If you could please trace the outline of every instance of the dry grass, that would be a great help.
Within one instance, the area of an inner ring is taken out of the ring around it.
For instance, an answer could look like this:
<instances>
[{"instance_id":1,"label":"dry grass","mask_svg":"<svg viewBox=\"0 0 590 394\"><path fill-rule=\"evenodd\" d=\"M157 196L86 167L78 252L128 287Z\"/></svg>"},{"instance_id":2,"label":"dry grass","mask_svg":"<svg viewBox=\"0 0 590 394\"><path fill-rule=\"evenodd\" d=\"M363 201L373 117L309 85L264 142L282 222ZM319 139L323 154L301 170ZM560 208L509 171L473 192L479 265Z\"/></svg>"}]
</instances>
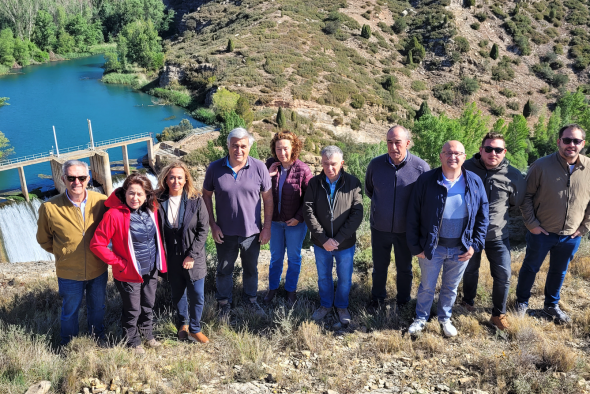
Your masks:
<instances>
[{"instance_id":1,"label":"dry grass","mask_svg":"<svg viewBox=\"0 0 590 394\"><path fill-rule=\"evenodd\" d=\"M587 353L590 330L590 288L577 267L587 260L585 255L578 256L564 284L562 306L573 316L574 322L571 326L557 326L550 322L529 316L519 317L509 314L510 329L503 335L498 335L489 324L492 284L487 259L482 260L476 312L470 313L457 306L452 318L459 331L459 337L448 339L443 337L436 317L429 322L424 333L414 340L405 332L412 320L415 301L398 315L395 304L395 269L388 272L388 307L380 313L370 313L364 308L371 289L370 275L364 282L355 274L350 307L354 320L346 330L334 327L335 317L330 315L321 325L309 319L318 304L315 264L308 254L303 263L299 288L299 300L294 308L288 309L280 293L265 319L257 318L237 304L231 326L216 321L213 294L207 294L203 320L205 333L212 340L208 346L200 346L176 341L168 288L163 285L159 288L154 332L165 345L157 352L151 350L142 358L133 355L121 344L119 322L120 299L111 282L108 286L106 327L113 344L107 349L100 349L87 336L76 338L61 353L57 351L60 303L55 278L28 282L10 292L0 291L0 393L23 393L30 384L43 379L52 381L54 393L80 393L90 378L98 378L105 382L117 377L124 387L149 387L156 393L203 392L225 392L229 383L266 379L270 373L277 387L289 392L320 392L330 389L343 393L359 393L373 379L390 377L383 366L402 362L401 371L410 367L411 375L400 375L400 385L417 382L427 387L436 382L461 391L476 388L496 393L579 393L586 388L578 385L579 378L590 378ZM513 255L512 300L523 253L517 250ZM536 284L530 308L542 307L542 284ZM263 261L260 268L260 293L266 288L268 268ZM86 329L83 312L80 319L82 333ZM418 281L417 276L412 290L415 297ZM543 282L545 274L540 273L536 281ZM465 383L458 383L461 376L469 378Z\"/></svg>"}]
</instances>

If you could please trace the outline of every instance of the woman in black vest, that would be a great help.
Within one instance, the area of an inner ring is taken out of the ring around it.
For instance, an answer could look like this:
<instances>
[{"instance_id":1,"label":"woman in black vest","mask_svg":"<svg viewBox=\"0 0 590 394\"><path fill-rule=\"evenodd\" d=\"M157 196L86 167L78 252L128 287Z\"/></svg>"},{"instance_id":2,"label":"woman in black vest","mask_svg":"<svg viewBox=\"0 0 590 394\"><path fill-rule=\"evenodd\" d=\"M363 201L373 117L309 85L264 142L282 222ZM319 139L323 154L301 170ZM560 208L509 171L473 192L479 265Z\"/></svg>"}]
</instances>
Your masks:
<instances>
[{"instance_id":1,"label":"woman in black vest","mask_svg":"<svg viewBox=\"0 0 590 394\"><path fill-rule=\"evenodd\" d=\"M183 340L187 339L201 343L208 343L208 339L201 331L200 321L204 305L204 283L207 272L205 245L209 228L207 211L200 192L195 188L193 179L187 166L183 162L175 161L164 168L160 174L158 181L158 192L160 205L158 211L158 216L164 240L164 246L168 263L168 277L171 287L172 299L177 311L177 319L178 339Z\"/></svg>"}]
</instances>

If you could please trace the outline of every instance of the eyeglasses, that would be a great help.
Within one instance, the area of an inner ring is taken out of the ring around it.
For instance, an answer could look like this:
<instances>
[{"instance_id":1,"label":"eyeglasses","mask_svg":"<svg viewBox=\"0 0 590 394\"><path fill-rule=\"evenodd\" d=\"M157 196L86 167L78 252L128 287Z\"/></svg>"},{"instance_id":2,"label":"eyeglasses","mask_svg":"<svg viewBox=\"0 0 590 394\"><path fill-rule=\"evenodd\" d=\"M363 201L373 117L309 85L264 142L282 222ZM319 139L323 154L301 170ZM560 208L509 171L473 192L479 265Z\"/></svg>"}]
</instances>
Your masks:
<instances>
[{"instance_id":1,"label":"eyeglasses","mask_svg":"<svg viewBox=\"0 0 590 394\"><path fill-rule=\"evenodd\" d=\"M504 153L505 148L495 147L488 146L484 146L484 151L487 153L495 152L497 154L501 154L503 151Z\"/></svg>"},{"instance_id":2,"label":"eyeglasses","mask_svg":"<svg viewBox=\"0 0 590 394\"><path fill-rule=\"evenodd\" d=\"M462 152L441 152L447 157L451 157L453 156L460 157L466 154Z\"/></svg>"},{"instance_id":3,"label":"eyeglasses","mask_svg":"<svg viewBox=\"0 0 590 394\"><path fill-rule=\"evenodd\" d=\"M566 138L561 138L562 142L566 145L570 145L572 141L575 145L579 145L585 140L580 139L570 138L564 137Z\"/></svg>"},{"instance_id":4,"label":"eyeglasses","mask_svg":"<svg viewBox=\"0 0 590 394\"><path fill-rule=\"evenodd\" d=\"M66 179L70 182L75 182L76 178L81 183L85 182L87 180L88 176L66 176Z\"/></svg>"}]
</instances>

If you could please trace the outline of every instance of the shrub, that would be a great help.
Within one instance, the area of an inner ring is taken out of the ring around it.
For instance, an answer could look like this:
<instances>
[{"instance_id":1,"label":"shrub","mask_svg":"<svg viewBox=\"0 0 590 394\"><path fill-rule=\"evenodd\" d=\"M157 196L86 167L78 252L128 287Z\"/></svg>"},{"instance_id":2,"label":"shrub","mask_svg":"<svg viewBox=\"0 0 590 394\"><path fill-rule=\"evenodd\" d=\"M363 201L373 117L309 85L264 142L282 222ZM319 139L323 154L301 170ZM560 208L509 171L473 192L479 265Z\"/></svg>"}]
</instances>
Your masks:
<instances>
[{"instance_id":1,"label":"shrub","mask_svg":"<svg viewBox=\"0 0 590 394\"><path fill-rule=\"evenodd\" d=\"M474 93L479 89L479 85L477 80L473 78L465 77L461 80L461 81L458 86L458 91L462 94L468 96Z\"/></svg>"},{"instance_id":2,"label":"shrub","mask_svg":"<svg viewBox=\"0 0 590 394\"><path fill-rule=\"evenodd\" d=\"M206 124L210 125L214 125L217 121L215 112L212 110L208 108L198 108L197 110L193 111L192 116L197 120Z\"/></svg>"},{"instance_id":3,"label":"shrub","mask_svg":"<svg viewBox=\"0 0 590 394\"><path fill-rule=\"evenodd\" d=\"M514 111L518 111L520 107L518 101L510 101L506 103L506 107Z\"/></svg>"},{"instance_id":4,"label":"shrub","mask_svg":"<svg viewBox=\"0 0 590 394\"><path fill-rule=\"evenodd\" d=\"M365 98L363 95L359 94L353 94L351 98L352 98L350 105L352 108L359 109L363 107L365 103Z\"/></svg>"},{"instance_id":5,"label":"shrub","mask_svg":"<svg viewBox=\"0 0 590 394\"><path fill-rule=\"evenodd\" d=\"M279 128L279 129L283 129L286 127L286 123L287 123L286 117L280 106L279 107L276 116L276 121Z\"/></svg>"},{"instance_id":6,"label":"shrub","mask_svg":"<svg viewBox=\"0 0 590 394\"><path fill-rule=\"evenodd\" d=\"M455 99L455 86L453 82L448 82L448 83L437 85L432 89L434 97L445 104L450 105L454 103Z\"/></svg>"},{"instance_id":7,"label":"shrub","mask_svg":"<svg viewBox=\"0 0 590 394\"><path fill-rule=\"evenodd\" d=\"M490 113L492 113L492 115L499 116L504 116L505 112L505 107L500 104L496 104L494 103L490 105Z\"/></svg>"},{"instance_id":8,"label":"shrub","mask_svg":"<svg viewBox=\"0 0 590 394\"><path fill-rule=\"evenodd\" d=\"M474 7L476 2L475 0L464 0L464 3L465 7Z\"/></svg>"},{"instance_id":9,"label":"shrub","mask_svg":"<svg viewBox=\"0 0 590 394\"><path fill-rule=\"evenodd\" d=\"M178 141L185 137L193 128L189 120L185 119L182 119L178 126L170 126L165 128L162 133L156 134L156 138L158 142L165 141Z\"/></svg>"},{"instance_id":10,"label":"shrub","mask_svg":"<svg viewBox=\"0 0 590 394\"><path fill-rule=\"evenodd\" d=\"M556 54L560 55L564 53L563 46L562 44L558 44L554 45L553 49Z\"/></svg>"},{"instance_id":11,"label":"shrub","mask_svg":"<svg viewBox=\"0 0 590 394\"><path fill-rule=\"evenodd\" d=\"M162 99L166 101L182 107L188 107L192 100L189 91L180 91L170 90L162 88L155 88L150 90L149 94Z\"/></svg>"},{"instance_id":12,"label":"shrub","mask_svg":"<svg viewBox=\"0 0 590 394\"><path fill-rule=\"evenodd\" d=\"M233 52L235 47L232 39L230 37L228 40L226 51L227 49L227 52Z\"/></svg>"},{"instance_id":13,"label":"shrub","mask_svg":"<svg viewBox=\"0 0 590 394\"><path fill-rule=\"evenodd\" d=\"M514 71L511 66L511 61L507 56L503 56L501 61L497 65L492 68L492 79L498 81L511 81L514 77Z\"/></svg>"},{"instance_id":14,"label":"shrub","mask_svg":"<svg viewBox=\"0 0 590 394\"><path fill-rule=\"evenodd\" d=\"M416 112L415 116L415 120L419 120L422 117L427 115L431 115L431 111L426 100L424 101L423 101L418 111Z\"/></svg>"},{"instance_id":15,"label":"shrub","mask_svg":"<svg viewBox=\"0 0 590 394\"><path fill-rule=\"evenodd\" d=\"M516 93L510 89L504 88L502 89L501 89L499 93L508 98L511 98L516 96Z\"/></svg>"},{"instance_id":16,"label":"shrub","mask_svg":"<svg viewBox=\"0 0 590 394\"><path fill-rule=\"evenodd\" d=\"M520 51L521 55L526 56L530 55L531 53L530 45L528 39L525 35L519 34L514 37L515 46L516 45Z\"/></svg>"},{"instance_id":17,"label":"shrub","mask_svg":"<svg viewBox=\"0 0 590 394\"><path fill-rule=\"evenodd\" d=\"M477 19L481 22L483 22L488 19L486 18L488 17L486 13L482 12L479 12L474 15L476 19Z\"/></svg>"},{"instance_id":18,"label":"shrub","mask_svg":"<svg viewBox=\"0 0 590 394\"><path fill-rule=\"evenodd\" d=\"M361 37L368 39L371 37L371 30L370 26L365 24L365 25L362 26L361 33Z\"/></svg>"},{"instance_id":19,"label":"shrub","mask_svg":"<svg viewBox=\"0 0 590 394\"><path fill-rule=\"evenodd\" d=\"M470 27L474 30L479 30L480 28L480 23L476 22L475 22L470 25Z\"/></svg>"},{"instance_id":20,"label":"shrub","mask_svg":"<svg viewBox=\"0 0 590 394\"><path fill-rule=\"evenodd\" d=\"M565 85L569 82L569 78L567 75L561 74L555 74L552 80L552 85L557 88L558 88Z\"/></svg>"},{"instance_id":21,"label":"shrub","mask_svg":"<svg viewBox=\"0 0 590 394\"><path fill-rule=\"evenodd\" d=\"M383 83L383 88L389 91L389 92L393 92L397 87L398 80L395 76L391 75L390 75L386 77Z\"/></svg>"},{"instance_id":22,"label":"shrub","mask_svg":"<svg viewBox=\"0 0 590 394\"><path fill-rule=\"evenodd\" d=\"M412 80L411 87L412 89L417 92L422 91L427 89L427 88L426 84L422 81L418 80L414 80L413 82Z\"/></svg>"},{"instance_id":23,"label":"shrub","mask_svg":"<svg viewBox=\"0 0 590 394\"><path fill-rule=\"evenodd\" d=\"M460 52L465 53L469 51L470 50L470 46L468 41L465 37L457 36L459 37L455 37L455 43L457 47L457 48Z\"/></svg>"},{"instance_id":24,"label":"shrub","mask_svg":"<svg viewBox=\"0 0 590 394\"><path fill-rule=\"evenodd\" d=\"M425 55L425 49L423 45L419 42L416 36L414 36L408 43L406 46L405 50L409 53L413 54L412 55L413 62L417 62L419 63L424 59Z\"/></svg>"},{"instance_id":25,"label":"shrub","mask_svg":"<svg viewBox=\"0 0 590 394\"><path fill-rule=\"evenodd\" d=\"M229 112L235 110L237 103L241 96L237 93L232 92L224 88L221 88L214 93L212 99L214 107L218 113L222 113Z\"/></svg>"},{"instance_id":26,"label":"shrub","mask_svg":"<svg viewBox=\"0 0 590 394\"><path fill-rule=\"evenodd\" d=\"M405 18L403 17L401 17L396 20L395 21L392 27L393 31L397 34L399 34L405 31L407 27L407 23Z\"/></svg>"},{"instance_id":27,"label":"shrub","mask_svg":"<svg viewBox=\"0 0 590 394\"><path fill-rule=\"evenodd\" d=\"M494 43L490 52L490 58L494 59L492 60L497 60L499 56L499 48L497 44L495 43Z\"/></svg>"}]
</instances>

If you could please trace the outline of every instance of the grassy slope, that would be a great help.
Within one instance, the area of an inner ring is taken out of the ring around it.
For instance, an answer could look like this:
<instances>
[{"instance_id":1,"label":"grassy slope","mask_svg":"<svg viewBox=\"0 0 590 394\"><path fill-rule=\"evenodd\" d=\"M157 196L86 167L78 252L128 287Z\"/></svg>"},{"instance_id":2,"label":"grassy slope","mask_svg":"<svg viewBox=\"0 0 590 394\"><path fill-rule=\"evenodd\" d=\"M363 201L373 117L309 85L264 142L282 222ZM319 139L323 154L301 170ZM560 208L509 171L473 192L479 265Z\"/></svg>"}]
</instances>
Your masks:
<instances>
[{"instance_id":1,"label":"grassy slope","mask_svg":"<svg viewBox=\"0 0 590 394\"><path fill-rule=\"evenodd\" d=\"M89 386L89 378L97 378L107 383L117 377L122 387L150 386L153 393L178 393L182 392L227 393L231 383L254 381L262 383L271 373L275 392L298 393L318 393L330 388L342 394L364 391L365 386L378 388L380 380L400 388L407 386L433 392L435 387L442 384L464 393L477 388L493 393L580 393L586 391L585 379L590 379L588 340L590 329L590 295L587 280L590 276L590 245L585 241L566 278L562 295L562 308L572 315L574 322L571 326L559 326L533 317L517 318L510 314L511 328L504 337L495 333L488 324L492 283L487 261L482 261L476 313L469 314L459 306L455 308L453 320L459 329L459 337L444 340L435 319L429 323L424 334L414 341L403 331L411 323L412 309L408 309L398 318L394 312L395 272L389 272L388 288L390 308L384 313L371 315L363 308L370 293L370 279L364 280L355 273L351 299L352 325L346 330L332 329L333 317L320 327L309 319L318 302L316 272L311 252L305 254L299 285L299 300L292 312L285 308L281 296L268 311L268 319L255 318L238 304L233 327L218 323L215 318L213 293L208 289L203 317L204 331L213 342L205 346L177 342L166 289L161 286L158 292L155 333L165 346L157 352L150 350L144 358L136 357L119 344L107 349L99 349L86 337L75 339L60 356L53 348L59 339L58 335L60 303L55 279L26 280L14 287L3 285L0 293L0 393L23 393L30 384L42 379L52 380L54 393L76 393ZM120 340L119 318L120 300L114 285L109 281L106 322L107 332L116 341ZM545 264L533 289L531 308L542 308L543 287L547 268ZM513 254L513 272L509 303L513 302L517 277L524 251L515 250ZM267 284L268 255L262 255L259 287L261 296ZM416 263L413 297L419 281L419 270ZM242 286L237 283L236 298ZM84 316L80 324L84 331Z\"/></svg>"}]
</instances>

